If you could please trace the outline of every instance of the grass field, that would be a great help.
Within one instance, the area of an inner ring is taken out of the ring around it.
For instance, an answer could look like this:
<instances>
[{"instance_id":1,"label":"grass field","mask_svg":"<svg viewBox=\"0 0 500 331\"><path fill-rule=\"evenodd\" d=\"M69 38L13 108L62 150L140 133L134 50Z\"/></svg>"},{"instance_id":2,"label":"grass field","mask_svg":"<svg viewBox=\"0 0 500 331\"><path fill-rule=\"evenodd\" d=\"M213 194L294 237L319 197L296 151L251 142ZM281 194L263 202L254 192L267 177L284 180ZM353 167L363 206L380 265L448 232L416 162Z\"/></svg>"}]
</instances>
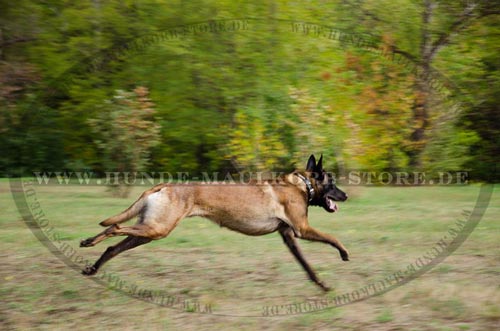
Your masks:
<instances>
[{"instance_id":1,"label":"grass field","mask_svg":"<svg viewBox=\"0 0 500 331\"><path fill-rule=\"evenodd\" d=\"M300 241L305 256L325 283L336 289L325 295L311 282L287 250L278 234L259 237L247 237L219 227L205 220L197 218L183 220L169 237L124 253L104 266L102 271L137 287L166 293L211 307L213 314L200 314L191 306L169 308L138 300L83 276L60 260L41 244L22 220L12 198L8 181L2 180L0 184L0 239L1 245L0 330L30 329L45 330L115 329L120 330L333 330L492 330L500 326L500 193L494 192L485 215L466 242L448 258L424 275L385 294L345 306L312 313L274 317L245 317L240 315L259 315L265 305L282 305L314 299L329 298L355 290L405 268L432 247L462 216L463 211L473 210L479 190L479 185L455 187L345 187L351 198L340 206L340 213L329 214L318 208L310 208L310 223L319 230L333 234L345 244L351 253L351 262L342 262L337 252L328 245ZM90 260L96 260L107 246L120 240L116 237L92 248L78 248L79 241L100 231L99 221L126 208L145 187L136 187L128 199L112 198L102 186L36 186L36 193L45 214L62 241Z\"/></svg>"}]
</instances>

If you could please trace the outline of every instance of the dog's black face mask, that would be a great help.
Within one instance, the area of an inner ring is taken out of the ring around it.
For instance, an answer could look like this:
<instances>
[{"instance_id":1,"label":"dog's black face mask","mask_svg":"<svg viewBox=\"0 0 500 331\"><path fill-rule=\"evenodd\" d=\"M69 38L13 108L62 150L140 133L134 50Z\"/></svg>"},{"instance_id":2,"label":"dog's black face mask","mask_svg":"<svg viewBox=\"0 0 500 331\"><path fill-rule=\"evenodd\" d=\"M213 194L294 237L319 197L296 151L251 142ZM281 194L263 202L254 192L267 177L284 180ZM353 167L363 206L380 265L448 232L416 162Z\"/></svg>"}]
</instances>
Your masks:
<instances>
[{"instance_id":1,"label":"dog's black face mask","mask_svg":"<svg viewBox=\"0 0 500 331\"><path fill-rule=\"evenodd\" d=\"M345 201L347 198L347 194L338 188L335 184L332 174L325 172L322 166L322 155L317 164L314 155L311 155L307 164L306 171L311 172L311 177L314 181L316 185L316 192L310 204L313 205L322 206L327 212L334 212L338 211L338 207L335 201Z\"/></svg>"}]
</instances>

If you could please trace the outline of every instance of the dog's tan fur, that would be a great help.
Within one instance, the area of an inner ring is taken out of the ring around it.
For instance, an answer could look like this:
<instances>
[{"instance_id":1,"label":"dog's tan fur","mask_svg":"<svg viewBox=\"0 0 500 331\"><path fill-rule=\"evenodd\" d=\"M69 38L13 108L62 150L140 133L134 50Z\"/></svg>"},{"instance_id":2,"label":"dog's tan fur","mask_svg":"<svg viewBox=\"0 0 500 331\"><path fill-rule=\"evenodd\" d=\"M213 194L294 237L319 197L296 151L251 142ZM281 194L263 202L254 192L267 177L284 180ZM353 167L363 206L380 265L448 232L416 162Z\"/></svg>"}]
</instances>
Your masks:
<instances>
[{"instance_id":1,"label":"dog's tan fur","mask_svg":"<svg viewBox=\"0 0 500 331\"><path fill-rule=\"evenodd\" d=\"M259 183L237 184L208 184L204 185L160 184L144 192L138 200L124 212L104 220L99 224L109 227L97 235L81 242L81 246L86 247L93 246L107 238L115 236L129 236L115 246L108 248L97 262L82 272L87 275L95 274L100 266L108 260L123 251L167 236L181 220L188 217L199 216L207 218L223 227L251 236L263 235L279 231L286 244L313 281L325 290L329 290L317 277L303 257L297 245L295 238L328 243L337 248L343 260L348 260L348 253L345 247L333 236L319 232L308 224L308 200L306 183L292 172L274 181L263 181ZM315 190L321 194L321 183L314 180L311 171L302 172L303 176L309 178ZM136 224L132 226L120 226L119 224L135 216L139 216Z\"/></svg>"}]
</instances>

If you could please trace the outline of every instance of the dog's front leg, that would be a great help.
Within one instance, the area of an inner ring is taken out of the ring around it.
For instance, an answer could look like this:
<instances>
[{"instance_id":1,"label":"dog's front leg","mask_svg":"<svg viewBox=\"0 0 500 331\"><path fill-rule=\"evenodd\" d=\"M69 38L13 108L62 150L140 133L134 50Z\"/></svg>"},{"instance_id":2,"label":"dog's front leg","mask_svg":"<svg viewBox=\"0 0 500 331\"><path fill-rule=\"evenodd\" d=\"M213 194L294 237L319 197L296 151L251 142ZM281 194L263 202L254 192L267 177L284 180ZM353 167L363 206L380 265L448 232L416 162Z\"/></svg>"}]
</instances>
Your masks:
<instances>
[{"instance_id":1,"label":"dog's front leg","mask_svg":"<svg viewBox=\"0 0 500 331\"><path fill-rule=\"evenodd\" d=\"M338 249L340 254L343 261L349 261L349 254L347 250L344 246L339 240L332 236L328 234L323 233L313 228L308 225L301 227L299 234L299 238L314 241L322 242L327 243L333 246Z\"/></svg>"},{"instance_id":2,"label":"dog's front leg","mask_svg":"<svg viewBox=\"0 0 500 331\"><path fill-rule=\"evenodd\" d=\"M291 252L309 276L310 280L317 284L320 288L326 292L331 289L322 283L319 279L313 270L304 258L295 238L295 235L291 227L287 226L283 226L279 231L285 243Z\"/></svg>"}]
</instances>

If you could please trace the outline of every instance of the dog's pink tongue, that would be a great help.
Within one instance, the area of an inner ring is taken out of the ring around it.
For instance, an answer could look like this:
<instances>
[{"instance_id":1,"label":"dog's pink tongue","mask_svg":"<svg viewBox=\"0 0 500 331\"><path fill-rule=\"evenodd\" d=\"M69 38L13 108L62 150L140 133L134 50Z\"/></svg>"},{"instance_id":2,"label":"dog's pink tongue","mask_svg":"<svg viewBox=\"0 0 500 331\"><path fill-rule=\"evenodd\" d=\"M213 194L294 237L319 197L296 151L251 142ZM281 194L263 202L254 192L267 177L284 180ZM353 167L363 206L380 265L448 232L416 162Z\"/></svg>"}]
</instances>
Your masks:
<instances>
[{"instance_id":1,"label":"dog's pink tongue","mask_svg":"<svg viewBox=\"0 0 500 331\"><path fill-rule=\"evenodd\" d=\"M328 201L328 205L329 209L333 211L333 212L337 212L339 210L338 205L331 199L326 200Z\"/></svg>"},{"instance_id":2,"label":"dog's pink tongue","mask_svg":"<svg viewBox=\"0 0 500 331\"><path fill-rule=\"evenodd\" d=\"M336 213L339 209L339 207L338 206L334 201L333 205L333 209Z\"/></svg>"}]
</instances>

